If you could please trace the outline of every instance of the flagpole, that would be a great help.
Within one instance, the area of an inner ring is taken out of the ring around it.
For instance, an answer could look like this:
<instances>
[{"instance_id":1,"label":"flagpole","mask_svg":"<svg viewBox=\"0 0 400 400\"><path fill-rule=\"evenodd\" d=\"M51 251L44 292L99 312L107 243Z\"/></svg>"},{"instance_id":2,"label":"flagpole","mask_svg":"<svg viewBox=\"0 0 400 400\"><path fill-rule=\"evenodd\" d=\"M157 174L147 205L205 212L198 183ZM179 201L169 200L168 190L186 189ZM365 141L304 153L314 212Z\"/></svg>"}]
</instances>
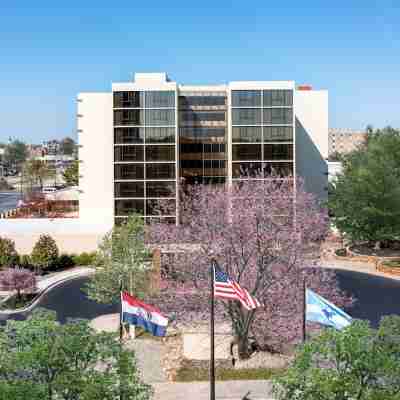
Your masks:
<instances>
[{"instance_id":1,"label":"flagpole","mask_svg":"<svg viewBox=\"0 0 400 400\"><path fill-rule=\"evenodd\" d=\"M211 309L210 316L210 400L215 400L215 365L214 342L214 291L215 269L215 262L216 262L213 258L211 261L211 269L210 273L211 277L210 281L211 297L210 305Z\"/></svg>"},{"instance_id":2,"label":"flagpole","mask_svg":"<svg viewBox=\"0 0 400 400\"><path fill-rule=\"evenodd\" d=\"M306 341L306 306L307 308L306 299L306 280L304 275L303 280L302 290L303 292L303 309L302 328L302 342L305 343Z\"/></svg>"}]
</instances>

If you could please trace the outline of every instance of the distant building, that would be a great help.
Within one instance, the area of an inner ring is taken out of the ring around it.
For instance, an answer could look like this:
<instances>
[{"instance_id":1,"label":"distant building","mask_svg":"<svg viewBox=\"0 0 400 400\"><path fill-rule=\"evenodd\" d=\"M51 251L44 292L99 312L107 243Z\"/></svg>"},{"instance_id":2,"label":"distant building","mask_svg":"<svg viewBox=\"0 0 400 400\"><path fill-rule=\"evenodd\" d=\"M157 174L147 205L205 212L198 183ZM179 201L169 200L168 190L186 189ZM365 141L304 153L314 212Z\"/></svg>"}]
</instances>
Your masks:
<instances>
[{"instance_id":1,"label":"distant building","mask_svg":"<svg viewBox=\"0 0 400 400\"><path fill-rule=\"evenodd\" d=\"M56 140L51 140L49 141L44 141L43 144L43 149L46 155L58 155L60 152L60 143Z\"/></svg>"},{"instance_id":2,"label":"distant building","mask_svg":"<svg viewBox=\"0 0 400 400\"><path fill-rule=\"evenodd\" d=\"M28 151L29 153L28 158L33 158L40 157L44 156L45 152L45 151L42 145L28 145Z\"/></svg>"},{"instance_id":3,"label":"distant building","mask_svg":"<svg viewBox=\"0 0 400 400\"><path fill-rule=\"evenodd\" d=\"M329 128L329 157L335 153L346 154L356 149L361 145L365 143L367 138L367 131L362 131L343 128Z\"/></svg>"}]
</instances>

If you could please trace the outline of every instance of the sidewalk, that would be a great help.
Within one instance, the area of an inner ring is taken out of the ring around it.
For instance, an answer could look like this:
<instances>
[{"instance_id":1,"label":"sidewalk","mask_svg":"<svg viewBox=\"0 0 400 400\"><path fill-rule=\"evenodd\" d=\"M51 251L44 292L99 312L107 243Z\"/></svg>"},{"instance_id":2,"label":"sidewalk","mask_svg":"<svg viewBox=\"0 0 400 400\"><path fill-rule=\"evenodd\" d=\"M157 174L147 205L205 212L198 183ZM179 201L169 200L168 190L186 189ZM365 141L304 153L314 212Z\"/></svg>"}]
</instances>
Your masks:
<instances>
[{"instance_id":1,"label":"sidewalk","mask_svg":"<svg viewBox=\"0 0 400 400\"><path fill-rule=\"evenodd\" d=\"M273 400L270 381L258 380L255 381L224 381L216 383L216 399L225 400L240 400L247 392L251 392L249 396L250 400ZM186 400L190 399L197 400L209 400L210 396L209 382L192 382L190 383L158 383L152 384L155 391L154 400Z\"/></svg>"},{"instance_id":2,"label":"sidewalk","mask_svg":"<svg viewBox=\"0 0 400 400\"><path fill-rule=\"evenodd\" d=\"M347 270L357 272L364 273L385 278L396 280L400 280L400 277L393 275L381 272L376 270L375 266L371 263L364 262L360 261L346 261L342 260L328 259L329 260L324 260L320 263L321 267L325 268Z\"/></svg>"}]
</instances>

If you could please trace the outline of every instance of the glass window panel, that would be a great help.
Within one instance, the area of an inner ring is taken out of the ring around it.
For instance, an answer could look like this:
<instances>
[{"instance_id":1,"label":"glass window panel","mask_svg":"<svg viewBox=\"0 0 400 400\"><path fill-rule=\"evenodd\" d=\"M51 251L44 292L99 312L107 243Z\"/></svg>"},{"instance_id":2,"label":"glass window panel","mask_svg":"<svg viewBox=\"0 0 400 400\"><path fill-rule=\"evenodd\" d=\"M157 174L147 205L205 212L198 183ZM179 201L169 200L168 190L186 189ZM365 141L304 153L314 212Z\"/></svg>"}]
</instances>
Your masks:
<instances>
[{"instance_id":1,"label":"glass window panel","mask_svg":"<svg viewBox=\"0 0 400 400\"><path fill-rule=\"evenodd\" d=\"M142 128L134 127L131 127L127 128L115 128L114 131L114 144L118 144L143 143L144 133L144 129Z\"/></svg>"},{"instance_id":2,"label":"glass window panel","mask_svg":"<svg viewBox=\"0 0 400 400\"><path fill-rule=\"evenodd\" d=\"M245 90L236 90L232 91L232 106L235 107L257 107L261 106L261 91Z\"/></svg>"},{"instance_id":3,"label":"glass window panel","mask_svg":"<svg viewBox=\"0 0 400 400\"><path fill-rule=\"evenodd\" d=\"M175 215L176 213L176 203L175 199L166 199L158 200L152 199L146 201L146 215Z\"/></svg>"},{"instance_id":4,"label":"glass window panel","mask_svg":"<svg viewBox=\"0 0 400 400\"><path fill-rule=\"evenodd\" d=\"M175 110L165 109L162 109L158 110L146 110L146 125L154 125L159 126L163 125L168 126L175 125Z\"/></svg>"},{"instance_id":5,"label":"glass window panel","mask_svg":"<svg viewBox=\"0 0 400 400\"><path fill-rule=\"evenodd\" d=\"M171 91L147 91L145 97L146 95L146 108L174 108L175 106L175 92Z\"/></svg>"},{"instance_id":6,"label":"glass window panel","mask_svg":"<svg viewBox=\"0 0 400 400\"><path fill-rule=\"evenodd\" d=\"M144 183L142 182L116 182L115 185L115 197L127 197L125 198L132 197L144 197Z\"/></svg>"},{"instance_id":7,"label":"glass window panel","mask_svg":"<svg viewBox=\"0 0 400 400\"><path fill-rule=\"evenodd\" d=\"M180 138L191 139L195 139L214 138L225 138L225 128L219 128L197 127L186 127L184 128L180 128L179 133Z\"/></svg>"},{"instance_id":8,"label":"glass window panel","mask_svg":"<svg viewBox=\"0 0 400 400\"><path fill-rule=\"evenodd\" d=\"M293 163L287 163L281 162L283 163L265 163L263 168L264 170L264 174L265 176L272 175L277 175L282 177L289 176L293 175Z\"/></svg>"},{"instance_id":9,"label":"glass window panel","mask_svg":"<svg viewBox=\"0 0 400 400\"><path fill-rule=\"evenodd\" d=\"M144 165L142 164L115 164L114 169L114 176L116 180L131 179L144 179Z\"/></svg>"},{"instance_id":10,"label":"glass window panel","mask_svg":"<svg viewBox=\"0 0 400 400\"><path fill-rule=\"evenodd\" d=\"M144 155L143 146L137 146L131 145L133 146L115 146L114 149L114 160L117 161L143 161L144 157Z\"/></svg>"},{"instance_id":11,"label":"glass window panel","mask_svg":"<svg viewBox=\"0 0 400 400\"><path fill-rule=\"evenodd\" d=\"M271 141L292 141L293 139L293 128L291 127L264 127L263 130L264 142Z\"/></svg>"},{"instance_id":12,"label":"glass window panel","mask_svg":"<svg viewBox=\"0 0 400 400\"><path fill-rule=\"evenodd\" d=\"M263 95L263 103L264 107L275 106L293 106L293 91L291 90L264 90Z\"/></svg>"},{"instance_id":13,"label":"glass window panel","mask_svg":"<svg viewBox=\"0 0 400 400\"><path fill-rule=\"evenodd\" d=\"M292 109L284 108L272 108L268 109L264 109L263 112L263 123L266 124L292 124L293 122L293 114Z\"/></svg>"},{"instance_id":14,"label":"glass window panel","mask_svg":"<svg viewBox=\"0 0 400 400\"><path fill-rule=\"evenodd\" d=\"M114 124L115 126L124 125L143 125L144 121L144 117L143 112L142 110L114 110Z\"/></svg>"},{"instance_id":15,"label":"glass window panel","mask_svg":"<svg viewBox=\"0 0 400 400\"><path fill-rule=\"evenodd\" d=\"M232 121L233 125L254 125L261 124L261 109L232 109Z\"/></svg>"},{"instance_id":16,"label":"glass window panel","mask_svg":"<svg viewBox=\"0 0 400 400\"><path fill-rule=\"evenodd\" d=\"M268 145L264 145L264 159L267 160L292 160L293 158L293 145L291 144L266 144Z\"/></svg>"},{"instance_id":17,"label":"glass window panel","mask_svg":"<svg viewBox=\"0 0 400 400\"><path fill-rule=\"evenodd\" d=\"M232 138L233 142L260 142L261 140L261 131L262 133L261 127L233 127Z\"/></svg>"},{"instance_id":18,"label":"glass window panel","mask_svg":"<svg viewBox=\"0 0 400 400\"><path fill-rule=\"evenodd\" d=\"M135 91L126 91L124 92L114 92L113 95L114 104L114 108L140 108L144 106L143 97L143 93L141 92Z\"/></svg>"},{"instance_id":19,"label":"glass window panel","mask_svg":"<svg viewBox=\"0 0 400 400\"><path fill-rule=\"evenodd\" d=\"M257 162L253 163L232 163L232 174L233 178L246 177L250 176L252 177L257 176L261 173L262 167L262 163L260 162Z\"/></svg>"},{"instance_id":20,"label":"glass window panel","mask_svg":"<svg viewBox=\"0 0 400 400\"><path fill-rule=\"evenodd\" d=\"M204 107L209 106L207 107L218 106L222 106L226 105L226 97L224 96L180 96L179 99L179 103L180 107L184 108L185 107L200 106Z\"/></svg>"},{"instance_id":21,"label":"glass window panel","mask_svg":"<svg viewBox=\"0 0 400 400\"><path fill-rule=\"evenodd\" d=\"M255 144L242 144L238 145L233 145L232 148L232 156L233 160L237 161L242 160L261 160L261 145Z\"/></svg>"},{"instance_id":22,"label":"glass window panel","mask_svg":"<svg viewBox=\"0 0 400 400\"><path fill-rule=\"evenodd\" d=\"M146 142L149 143L174 143L175 141L175 128L153 127L149 128L146 128Z\"/></svg>"},{"instance_id":23,"label":"glass window panel","mask_svg":"<svg viewBox=\"0 0 400 400\"><path fill-rule=\"evenodd\" d=\"M128 200L116 200L115 203L115 215L118 216L118 215L123 216L135 214L139 214L143 215L144 213L144 200L132 199Z\"/></svg>"},{"instance_id":24,"label":"glass window panel","mask_svg":"<svg viewBox=\"0 0 400 400\"><path fill-rule=\"evenodd\" d=\"M147 197L175 197L175 182L146 182L146 193Z\"/></svg>"},{"instance_id":25,"label":"glass window panel","mask_svg":"<svg viewBox=\"0 0 400 400\"><path fill-rule=\"evenodd\" d=\"M175 164L168 164L156 163L154 164L147 164L146 167L146 179L175 179Z\"/></svg>"},{"instance_id":26,"label":"glass window panel","mask_svg":"<svg viewBox=\"0 0 400 400\"><path fill-rule=\"evenodd\" d=\"M165 146L149 145L151 146L146 146L146 161L174 161L175 159L175 146Z\"/></svg>"},{"instance_id":27,"label":"glass window panel","mask_svg":"<svg viewBox=\"0 0 400 400\"><path fill-rule=\"evenodd\" d=\"M186 123L191 122L191 123L202 122L220 122L226 120L226 115L225 111L184 111L180 113L180 117L181 121Z\"/></svg>"}]
</instances>

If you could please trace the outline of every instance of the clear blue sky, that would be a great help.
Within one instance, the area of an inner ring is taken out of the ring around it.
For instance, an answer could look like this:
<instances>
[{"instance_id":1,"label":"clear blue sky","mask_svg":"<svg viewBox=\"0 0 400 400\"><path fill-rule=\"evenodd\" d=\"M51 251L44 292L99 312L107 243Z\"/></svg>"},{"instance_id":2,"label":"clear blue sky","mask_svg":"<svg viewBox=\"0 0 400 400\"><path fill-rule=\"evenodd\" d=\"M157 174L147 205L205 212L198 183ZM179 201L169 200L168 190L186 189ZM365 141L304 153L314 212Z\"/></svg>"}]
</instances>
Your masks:
<instances>
[{"instance_id":1,"label":"clear blue sky","mask_svg":"<svg viewBox=\"0 0 400 400\"><path fill-rule=\"evenodd\" d=\"M32 142L69 135L75 136L75 98L79 91L110 91L112 81L125 81L130 79L133 72L151 72L166 71L171 78L181 83L220 83L232 80L294 80L298 83L310 83L316 88L328 89L330 94L330 127L364 128L368 124L380 127L389 124L400 128L400 0L288 0L284 1L248 0L235 1L213 0L190 1L86 0L51 1L47 0L2 0L0 7L0 141L5 141L11 135Z\"/></svg>"}]
</instances>

